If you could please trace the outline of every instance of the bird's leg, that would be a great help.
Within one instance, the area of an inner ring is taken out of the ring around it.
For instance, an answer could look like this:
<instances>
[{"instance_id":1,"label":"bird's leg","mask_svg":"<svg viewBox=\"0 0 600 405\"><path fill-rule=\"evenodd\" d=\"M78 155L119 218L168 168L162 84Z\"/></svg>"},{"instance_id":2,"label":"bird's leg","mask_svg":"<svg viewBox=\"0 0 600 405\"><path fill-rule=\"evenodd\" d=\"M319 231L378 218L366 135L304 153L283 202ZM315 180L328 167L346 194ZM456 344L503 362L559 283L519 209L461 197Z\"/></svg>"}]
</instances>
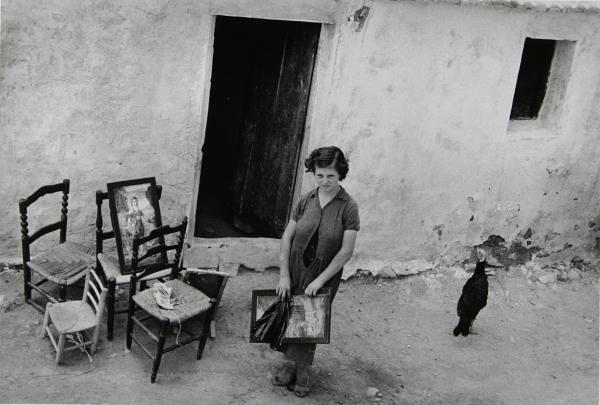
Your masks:
<instances>
[{"instance_id":1,"label":"bird's leg","mask_svg":"<svg viewBox=\"0 0 600 405\"><path fill-rule=\"evenodd\" d=\"M478 335L477 330L476 328L474 331L473 326L475 320L473 320L470 325L469 328L469 333L473 335Z\"/></svg>"}]
</instances>

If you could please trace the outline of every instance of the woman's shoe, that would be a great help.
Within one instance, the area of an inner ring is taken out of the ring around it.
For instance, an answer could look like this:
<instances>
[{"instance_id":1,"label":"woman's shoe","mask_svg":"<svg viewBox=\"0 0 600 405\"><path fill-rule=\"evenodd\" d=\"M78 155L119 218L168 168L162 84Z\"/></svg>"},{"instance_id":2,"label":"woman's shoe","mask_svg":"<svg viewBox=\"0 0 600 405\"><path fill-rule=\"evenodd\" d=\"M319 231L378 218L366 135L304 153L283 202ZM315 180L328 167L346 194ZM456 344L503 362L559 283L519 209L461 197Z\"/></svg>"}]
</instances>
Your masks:
<instances>
[{"instance_id":1,"label":"woman's shoe","mask_svg":"<svg viewBox=\"0 0 600 405\"><path fill-rule=\"evenodd\" d=\"M287 386L295 384L296 378L296 371L295 367L293 363L281 363L273 367L272 375L272 381L273 385L280 386Z\"/></svg>"},{"instance_id":2,"label":"woman's shoe","mask_svg":"<svg viewBox=\"0 0 600 405\"><path fill-rule=\"evenodd\" d=\"M293 390L294 394L299 397L304 397L308 395L310 391L311 386L310 379L310 365L306 363L296 363L296 383Z\"/></svg>"},{"instance_id":3,"label":"woman's shoe","mask_svg":"<svg viewBox=\"0 0 600 405\"><path fill-rule=\"evenodd\" d=\"M295 372L294 374L288 375L287 374L281 375L275 375L273 378L273 385L278 386L285 386L289 388L290 384L292 387L295 383L296 379Z\"/></svg>"},{"instance_id":4,"label":"woman's shoe","mask_svg":"<svg viewBox=\"0 0 600 405\"><path fill-rule=\"evenodd\" d=\"M293 392L298 397L306 397L310 392L310 386L306 386L297 384L295 384Z\"/></svg>"}]
</instances>

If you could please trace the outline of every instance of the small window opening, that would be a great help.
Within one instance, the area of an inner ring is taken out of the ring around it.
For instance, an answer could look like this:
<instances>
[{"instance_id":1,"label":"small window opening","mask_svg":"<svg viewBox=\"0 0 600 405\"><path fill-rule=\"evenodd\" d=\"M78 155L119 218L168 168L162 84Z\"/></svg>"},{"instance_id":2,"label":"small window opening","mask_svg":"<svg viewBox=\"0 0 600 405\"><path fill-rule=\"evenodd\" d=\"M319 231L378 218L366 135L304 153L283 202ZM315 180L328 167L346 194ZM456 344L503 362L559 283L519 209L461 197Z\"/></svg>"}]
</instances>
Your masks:
<instances>
[{"instance_id":1,"label":"small window opening","mask_svg":"<svg viewBox=\"0 0 600 405\"><path fill-rule=\"evenodd\" d=\"M556 45L556 40L526 38L524 45L520 67L510 117L511 120L524 120L537 119L544 100Z\"/></svg>"}]
</instances>

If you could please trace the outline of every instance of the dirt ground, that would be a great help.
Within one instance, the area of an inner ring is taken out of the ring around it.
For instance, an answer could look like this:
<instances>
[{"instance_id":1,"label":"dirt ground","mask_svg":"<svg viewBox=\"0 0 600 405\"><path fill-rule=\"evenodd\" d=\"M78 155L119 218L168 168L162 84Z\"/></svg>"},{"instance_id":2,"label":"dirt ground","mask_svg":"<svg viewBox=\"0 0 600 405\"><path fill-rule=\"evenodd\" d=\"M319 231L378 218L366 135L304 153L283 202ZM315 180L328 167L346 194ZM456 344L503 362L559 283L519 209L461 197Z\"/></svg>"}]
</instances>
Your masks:
<instances>
[{"instance_id":1,"label":"dirt ground","mask_svg":"<svg viewBox=\"0 0 600 405\"><path fill-rule=\"evenodd\" d=\"M277 272L240 272L228 285L218 314L217 339L209 340L202 360L195 361L195 344L164 355L156 384L149 384L151 361L135 345L130 352L125 349L124 315L117 318L115 339L109 343L104 338L92 364L81 352L69 352L63 366L55 366L50 341L39 337L42 315L29 305L11 306L7 312L0 311L0 403L105 403L296 404L328 403L348 404L373 402L367 395L367 387L374 387L382 393L381 404L598 404L598 284L596 271L580 272L581 279L544 284L530 281L520 271L500 269L490 280L489 304L480 314L475 324L476 335L455 338L451 332L457 321L455 306L467 274L459 269L446 269L431 273L396 279L357 278L343 283L333 307L331 344L318 346L313 375L313 389L309 397L300 400L284 388L273 386L268 382L269 364L281 356L263 344L248 344L250 300L252 289L273 288L277 279ZM0 295L4 295L4 305L21 291L22 275L18 271L6 269L0 273Z\"/></svg>"}]
</instances>

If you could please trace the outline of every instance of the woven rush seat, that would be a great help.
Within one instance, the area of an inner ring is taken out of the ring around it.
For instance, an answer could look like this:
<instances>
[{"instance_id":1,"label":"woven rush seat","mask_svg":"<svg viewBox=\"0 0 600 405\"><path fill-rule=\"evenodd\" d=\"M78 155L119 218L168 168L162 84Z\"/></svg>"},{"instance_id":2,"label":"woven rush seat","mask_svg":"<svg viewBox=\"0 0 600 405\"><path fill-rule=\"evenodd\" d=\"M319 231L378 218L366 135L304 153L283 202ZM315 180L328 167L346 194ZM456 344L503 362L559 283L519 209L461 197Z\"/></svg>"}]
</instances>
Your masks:
<instances>
[{"instance_id":1,"label":"woven rush seat","mask_svg":"<svg viewBox=\"0 0 600 405\"><path fill-rule=\"evenodd\" d=\"M71 242L64 242L45 251L33 257L27 264L30 269L52 282L59 284L71 285L85 276L85 271L89 266L93 266L95 262L94 256L94 252L77 243Z\"/></svg>"},{"instance_id":2,"label":"woven rush seat","mask_svg":"<svg viewBox=\"0 0 600 405\"><path fill-rule=\"evenodd\" d=\"M129 284L131 278L131 274L122 274L120 268L119 263L117 258L111 255L99 253L98 255L98 259L107 279L114 278L116 285ZM169 276L171 272L171 269L165 269L151 274L145 277L143 276L137 281L147 281L158 278L165 278Z\"/></svg>"},{"instance_id":3,"label":"woven rush seat","mask_svg":"<svg viewBox=\"0 0 600 405\"><path fill-rule=\"evenodd\" d=\"M164 284L172 289L172 294L171 298L175 299L174 310L164 310L158 306L154 297L153 289L149 288L133 296L133 300L138 306L151 315L161 321L167 321L170 323L179 323L196 316L208 310L211 306L211 301L205 294L178 279L166 281Z\"/></svg>"}]
</instances>

